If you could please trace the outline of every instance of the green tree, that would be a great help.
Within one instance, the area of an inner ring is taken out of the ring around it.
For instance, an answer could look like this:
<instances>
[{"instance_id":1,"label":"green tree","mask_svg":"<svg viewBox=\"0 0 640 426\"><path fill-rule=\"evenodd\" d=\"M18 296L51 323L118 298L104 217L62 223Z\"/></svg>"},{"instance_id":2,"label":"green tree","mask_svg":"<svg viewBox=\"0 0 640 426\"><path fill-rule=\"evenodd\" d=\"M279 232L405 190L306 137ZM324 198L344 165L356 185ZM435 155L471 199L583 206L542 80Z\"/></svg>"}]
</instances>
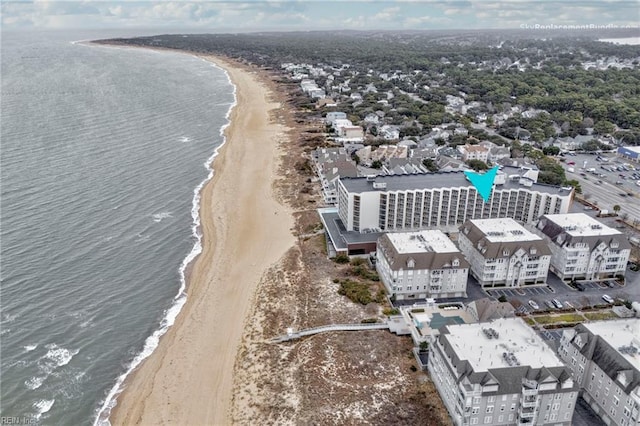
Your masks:
<instances>
[{"instance_id":1,"label":"green tree","mask_svg":"<svg viewBox=\"0 0 640 426\"><path fill-rule=\"evenodd\" d=\"M582 193L582 189L580 184L579 181L575 180L568 180L564 183L567 185L572 186L577 194L581 194ZM587 199L586 195L585 198L586 199Z\"/></svg>"},{"instance_id":2,"label":"green tree","mask_svg":"<svg viewBox=\"0 0 640 426\"><path fill-rule=\"evenodd\" d=\"M473 160L469 160L466 162L469 167L476 171L486 170L489 168L486 163L482 162L484 161L479 160L471 159Z\"/></svg>"},{"instance_id":3,"label":"green tree","mask_svg":"<svg viewBox=\"0 0 640 426\"><path fill-rule=\"evenodd\" d=\"M427 159L423 159L422 163L428 170L432 172L436 172L439 170L438 167L432 159L426 158Z\"/></svg>"},{"instance_id":4,"label":"green tree","mask_svg":"<svg viewBox=\"0 0 640 426\"><path fill-rule=\"evenodd\" d=\"M375 169L380 169L382 166L382 162L380 160L376 160L372 162L371 167Z\"/></svg>"},{"instance_id":5,"label":"green tree","mask_svg":"<svg viewBox=\"0 0 640 426\"><path fill-rule=\"evenodd\" d=\"M617 213L621 210L621 206L619 205L614 205L613 208L614 213L619 214Z\"/></svg>"},{"instance_id":6,"label":"green tree","mask_svg":"<svg viewBox=\"0 0 640 426\"><path fill-rule=\"evenodd\" d=\"M560 148L555 146L549 146L543 148L543 153L546 155L558 155L560 152Z\"/></svg>"}]
</instances>

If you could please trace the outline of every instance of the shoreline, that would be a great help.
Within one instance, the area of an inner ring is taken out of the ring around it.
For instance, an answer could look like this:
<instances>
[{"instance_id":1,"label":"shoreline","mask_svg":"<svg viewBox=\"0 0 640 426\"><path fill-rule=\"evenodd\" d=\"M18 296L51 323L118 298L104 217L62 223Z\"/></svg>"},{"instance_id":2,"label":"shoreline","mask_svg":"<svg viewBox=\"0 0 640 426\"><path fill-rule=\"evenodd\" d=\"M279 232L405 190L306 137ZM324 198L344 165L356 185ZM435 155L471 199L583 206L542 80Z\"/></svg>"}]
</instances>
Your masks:
<instances>
[{"instance_id":1,"label":"shoreline","mask_svg":"<svg viewBox=\"0 0 640 426\"><path fill-rule=\"evenodd\" d=\"M279 143L286 140L286 127L271 120L270 112L282 106L270 100L274 94L259 73L215 56L194 55L223 70L234 87L235 102L227 113L228 123L220 129L225 141L208 160L212 176L200 188L199 222L193 225L201 231L202 251L189 262L189 255L181 267L186 276L186 302L154 350L125 379L115 397L116 404L108 416L112 424L151 424L164 423L201 424L229 424L233 387L233 368L252 300L261 277L295 242L291 229L293 221L290 209L277 201L273 189L282 148ZM177 303L183 292L175 297Z\"/></svg>"}]
</instances>

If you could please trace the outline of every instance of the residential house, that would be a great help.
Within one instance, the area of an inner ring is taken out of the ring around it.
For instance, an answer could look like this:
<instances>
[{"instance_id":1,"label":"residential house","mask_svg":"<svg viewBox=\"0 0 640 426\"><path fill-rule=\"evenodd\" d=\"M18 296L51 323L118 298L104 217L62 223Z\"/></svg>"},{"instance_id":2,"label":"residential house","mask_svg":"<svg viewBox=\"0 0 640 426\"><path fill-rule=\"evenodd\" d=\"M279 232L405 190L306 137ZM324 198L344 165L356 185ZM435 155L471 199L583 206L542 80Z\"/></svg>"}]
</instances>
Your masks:
<instances>
[{"instance_id":1,"label":"residential house","mask_svg":"<svg viewBox=\"0 0 640 426\"><path fill-rule=\"evenodd\" d=\"M510 147L506 146L501 146L493 143L489 141L483 141L478 144L490 150L488 154L487 160L494 164L503 159L507 159L511 157Z\"/></svg>"},{"instance_id":2,"label":"residential house","mask_svg":"<svg viewBox=\"0 0 640 426\"><path fill-rule=\"evenodd\" d=\"M476 322L486 322L502 318L511 318L515 317L515 310L512 304L508 302L502 302L487 297L478 299L471 302L466 305L466 310Z\"/></svg>"},{"instance_id":3,"label":"residential house","mask_svg":"<svg viewBox=\"0 0 640 426\"><path fill-rule=\"evenodd\" d=\"M332 125L333 125L334 121L339 120L346 120L347 116L345 112L328 112L325 117L325 123Z\"/></svg>"},{"instance_id":4,"label":"residential house","mask_svg":"<svg viewBox=\"0 0 640 426\"><path fill-rule=\"evenodd\" d=\"M464 161L477 160L487 163L489 152L489 148L481 145L472 145L466 144L457 146L457 149L461 154Z\"/></svg>"},{"instance_id":5,"label":"residential house","mask_svg":"<svg viewBox=\"0 0 640 426\"><path fill-rule=\"evenodd\" d=\"M551 250L551 270L560 278L564 280L601 280L608 279L625 274L631 246L625 234L603 224L594 218L583 213L571 214L548 214L541 216L534 230L546 239Z\"/></svg>"},{"instance_id":6,"label":"residential house","mask_svg":"<svg viewBox=\"0 0 640 426\"><path fill-rule=\"evenodd\" d=\"M578 325L574 328L564 330L558 351L559 356L571 370L574 380L579 387L583 398L606 425L628 426L640 424L640 320L635 318L614 320L586 322Z\"/></svg>"},{"instance_id":7,"label":"residential house","mask_svg":"<svg viewBox=\"0 0 640 426\"><path fill-rule=\"evenodd\" d=\"M441 328L439 334L431 334L429 348L428 371L448 411L454 425L552 425L571 426L578 392L578 388L571 376L570 371L539 335L520 318L506 318L484 323L448 325Z\"/></svg>"},{"instance_id":8,"label":"residential house","mask_svg":"<svg viewBox=\"0 0 640 426\"><path fill-rule=\"evenodd\" d=\"M466 297L466 288L469 265L453 242L441 231L437 230L412 232L383 234L378 240L376 256L376 267L388 293L397 300L456 297Z\"/></svg>"},{"instance_id":9,"label":"residential house","mask_svg":"<svg viewBox=\"0 0 640 426\"><path fill-rule=\"evenodd\" d=\"M475 219L467 220L460 228L458 243L460 248L471 265L471 273L483 288L491 287L517 287L529 285L546 284L547 275L551 258L551 252L543 238L530 232L513 219L506 217L489 219Z\"/></svg>"}]
</instances>

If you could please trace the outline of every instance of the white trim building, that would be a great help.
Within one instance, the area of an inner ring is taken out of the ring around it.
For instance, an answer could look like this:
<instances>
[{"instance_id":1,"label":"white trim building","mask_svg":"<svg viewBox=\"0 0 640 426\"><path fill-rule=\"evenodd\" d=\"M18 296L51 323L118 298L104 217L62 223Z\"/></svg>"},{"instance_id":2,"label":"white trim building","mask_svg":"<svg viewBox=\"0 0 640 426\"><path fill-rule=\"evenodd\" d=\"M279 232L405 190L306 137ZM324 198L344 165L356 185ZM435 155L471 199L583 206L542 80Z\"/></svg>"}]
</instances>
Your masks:
<instances>
[{"instance_id":1,"label":"white trim building","mask_svg":"<svg viewBox=\"0 0 640 426\"><path fill-rule=\"evenodd\" d=\"M390 233L384 234L378 239L376 267L388 293L398 300L413 299L460 297L466 297L466 290L469 265L453 242L441 231L436 230L401 233Z\"/></svg>"},{"instance_id":2,"label":"white trim building","mask_svg":"<svg viewBox=\"0 0 640 426\"><path fill-rule=\"evenodd\" d=\"M497 177L490 200L486 204L462 172L397 175L340 179L337 183L339 216L347 231L379 230L383 232L420 230L437 228L446 231L454 231L468 219L511 217L521 222L532 223L544 214L568 212L574 189L534 183L531 179L519 177L520 168L505 166Z\"/></svg>"},{"instance_id":3,"label":"white trim building","mask_svg":"<svg viewBox=\"0 0 640 426\"><path fill-rule=\"evenodd\" d=\"M454 425L560 425L567 426L571 425L578 389L568 369L549 346L521 318L506 318L483 323L442 326L439 334L432 334L429 347L428 371L449 413Z\"/></svg>"},{"instance_id":4,"label":"white trim building","mask_svg":"<svg viewBox=\"0 0 640 426\"><path fill-rule=\"evenodd\" d=\"M564 280L602 280L625 274L630 254L631 246L625 235L618 231L605 225L593 218L583 213L572 214L548 214L541 217L534 230L546 239L552 254L551 261L551 270L560 278Z\"/></svg>"},{"instance_id":5,"label":"white trim building","mask_svg":"<svg viewBox=\"0 0 640 426\"><path fill-rule=\"evenodd\" d=\"M605 424L623 426L640 425L640 318L589 322L564 331L558 351L559 355L572 371L574 379L580 388L583 398L601 418Z\"/></svg>"},{"instance_id":6,"label":"white trim building","mask_svg":"<svg viewBox=\"0 0 640 426\"><path fill-rule=\"evenodd\" d=\"M471 265L471 273L477 280L482 287L517 287L526 285L545 284L551 258L551 252L543 238L530 232L511 218L497 218L495 219L479 219L469 220L462 225L458 237L458 243L461 250Z\"/></svg>"}]
</instances>

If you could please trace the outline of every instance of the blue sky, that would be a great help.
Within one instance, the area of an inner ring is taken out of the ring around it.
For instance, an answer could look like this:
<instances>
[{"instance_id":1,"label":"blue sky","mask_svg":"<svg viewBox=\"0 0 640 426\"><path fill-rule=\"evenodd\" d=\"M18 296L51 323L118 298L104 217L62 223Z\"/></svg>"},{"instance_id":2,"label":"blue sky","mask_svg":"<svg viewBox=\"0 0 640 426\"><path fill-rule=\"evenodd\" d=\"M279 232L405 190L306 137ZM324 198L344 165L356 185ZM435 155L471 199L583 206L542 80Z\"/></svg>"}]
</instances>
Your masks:
<instances>
[{"instance_id":1,"label":"blue sky","mask_svg":"<svg viewBox=\"0 0 640 426\"><path fill-rule=\"evenodd\" d=\"M535 30L535 26L560 25L637 27L640 20L640 0L593 0L589 1L517 0L498 1L484 0L453 1L447 0L346 1L336 0L272 1L111 1L104 0L66 1L55 0L10 1L1 0L2 24L3 29L31 28L40 29L69 28L97 29L110 28L181 28L204 32L275 30L379 29L388 30L431 29L488 29L521 28Z\"/></svg>"}]
</instances>

